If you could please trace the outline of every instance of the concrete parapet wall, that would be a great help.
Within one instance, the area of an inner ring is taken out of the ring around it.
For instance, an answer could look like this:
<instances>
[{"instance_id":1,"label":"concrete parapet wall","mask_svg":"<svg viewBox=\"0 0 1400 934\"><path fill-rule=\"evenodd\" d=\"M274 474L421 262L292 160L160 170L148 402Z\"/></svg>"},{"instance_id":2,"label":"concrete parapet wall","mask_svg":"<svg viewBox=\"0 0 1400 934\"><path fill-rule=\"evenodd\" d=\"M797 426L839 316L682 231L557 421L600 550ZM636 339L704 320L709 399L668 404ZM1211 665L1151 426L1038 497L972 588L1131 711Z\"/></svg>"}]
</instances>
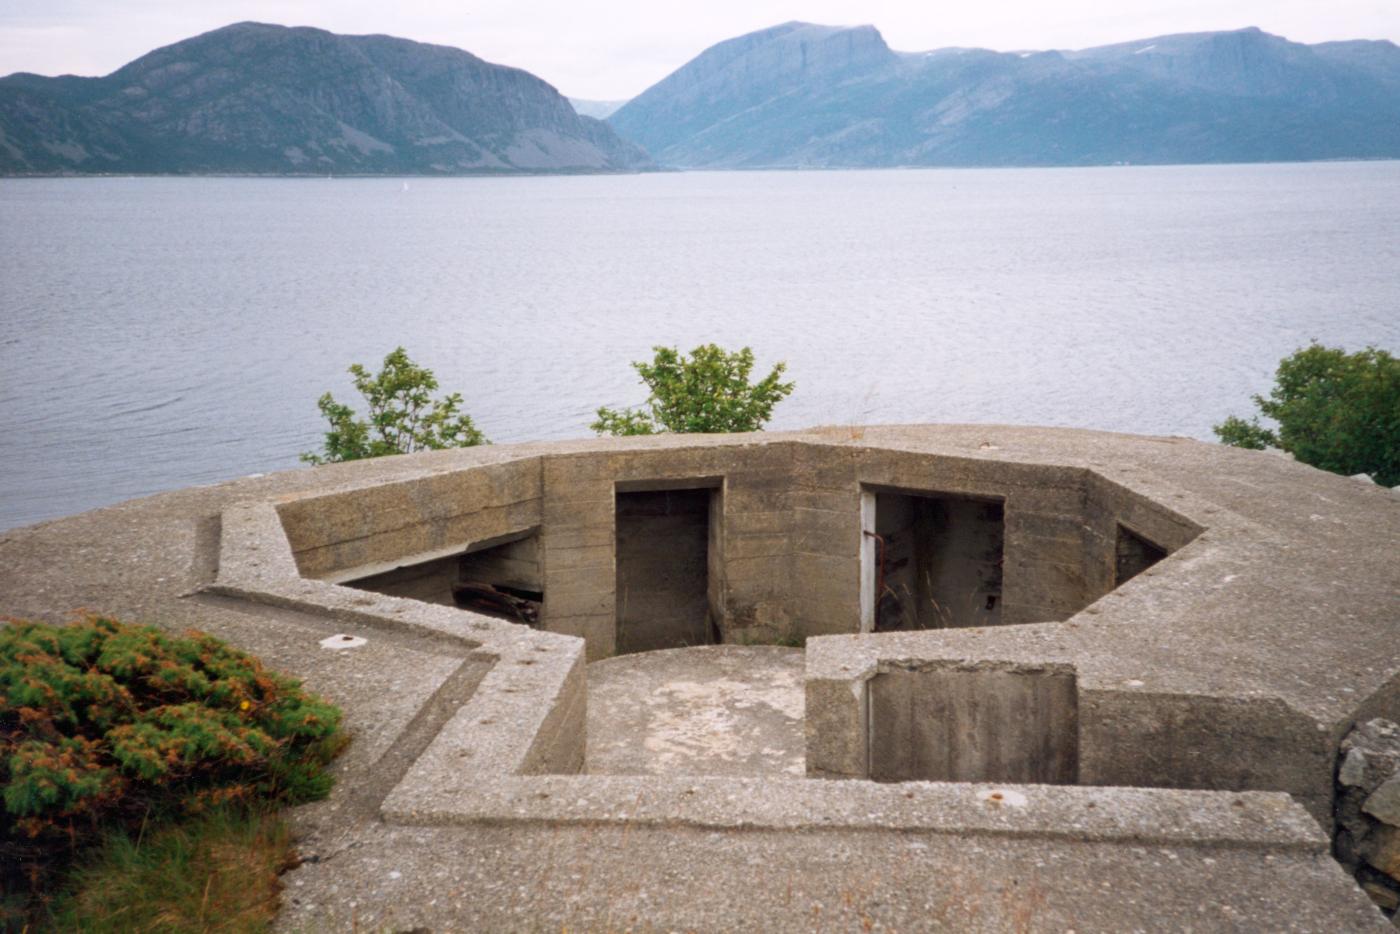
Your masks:
<instances>
[{"instance_id":1,"label":"concrete parapet wall","mask_svg":"<svg viewBox=\"0 0 1400 934\"><path fill-rule=\"evenodd\" d=\"M972 783L905 782L899 784L701 777L550 775L507 778L466 788L421 782L401 785L384 806L388 819L410 824L487 824L500 822L684 827L757 830L890 830L1029 839L1066 839L1145 845L1188 844L1323 856L1329 841L1306 812L1284 794L1256 792L1228 793L1151 789Z\"/></svg>"},{"instance_id":2,"label":"concrete parapet wall","mask_svg":"<svg viewBox=\"0 0 1400 934\"><path fill-rule=\"evenodd\" d=\"M1147 694L1126 690L1085 692L1081 699L1081 746L1080 781L1085 784L1208 789L1267 789L1289 792L1324 825L1330 825L1332 776L1335 766L1335 744L1323 726L1275 699Z\"/></svg>"},{"instance_id":3,"label":"concrete parapet wall","mask_svg":"<svg viewBox=\"0 0 1400 934\"><path fill-rule=\"evenodd\" d=\"M303 497L280 504L279 513L297 564L304 576L342 580L464 551L472 544L528 530L541 523L541 490L540 463L537 457L524 458L400 482L339 490L323 495Z\"/></svg>"}]
</instances>

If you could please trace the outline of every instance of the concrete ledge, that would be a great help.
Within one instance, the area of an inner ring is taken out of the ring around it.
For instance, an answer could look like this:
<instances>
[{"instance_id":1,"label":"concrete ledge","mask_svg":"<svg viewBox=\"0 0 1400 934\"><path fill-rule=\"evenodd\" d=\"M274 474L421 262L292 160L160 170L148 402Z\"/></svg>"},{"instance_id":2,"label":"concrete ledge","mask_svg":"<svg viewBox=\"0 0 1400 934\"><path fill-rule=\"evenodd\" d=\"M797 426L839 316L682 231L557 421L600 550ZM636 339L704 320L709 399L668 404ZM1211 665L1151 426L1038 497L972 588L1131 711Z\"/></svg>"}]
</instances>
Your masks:
<instances>
[{"instance_id":1,"label":"concrete ledge","mask_svg":"<svg viewBox=\"0 0 1400 934\"><path fill-rule=\"evenodd\" d=\"M833 829L926 831L950 834L1128 843L1271 849L1317 855L1326 854L1330 842L1307 813L1286 795L1278 793L1227 793L1171 790L1030 785L910 782L895 784L768 779L550 776L507 779L467 789L401 785L383 806L386 818L407 824L540 822L769 830Z\"/></svg>"}]
</instances>

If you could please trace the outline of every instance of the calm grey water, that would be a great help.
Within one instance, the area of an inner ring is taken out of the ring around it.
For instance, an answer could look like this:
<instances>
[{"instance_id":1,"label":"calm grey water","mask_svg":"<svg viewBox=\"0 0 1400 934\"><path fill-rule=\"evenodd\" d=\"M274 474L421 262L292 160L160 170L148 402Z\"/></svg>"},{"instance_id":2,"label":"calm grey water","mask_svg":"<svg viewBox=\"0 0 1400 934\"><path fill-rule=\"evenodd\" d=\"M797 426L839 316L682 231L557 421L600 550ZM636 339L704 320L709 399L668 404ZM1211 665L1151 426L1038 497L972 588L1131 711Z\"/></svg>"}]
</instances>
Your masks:
<instances>
[{"instance_id":1,"label":"calm grey water","mask_svg":"<svg viewBox=\"0 0 1400 934\"><path fill-rule=\"evenodd\" d=\"M1065 425L1210 438L1209 426L1268 387L1277 359L1314 337L1335 345L1400 347L1400 163L1086 169L663 174L650 176L484 179L398 180L104 179L0 180L0 529L175 487L297 466L297 453L319 444L318 394L328 389L352 399L347 364L376 363L398 343L466 398L468 409L494 441L584 436L596 406L639 403L644 394L628 364L657 344L752 344L762 363L787 360L798 391L779 408L774 427L863 422L944 421Z\"/></svg>"}]
</instances>

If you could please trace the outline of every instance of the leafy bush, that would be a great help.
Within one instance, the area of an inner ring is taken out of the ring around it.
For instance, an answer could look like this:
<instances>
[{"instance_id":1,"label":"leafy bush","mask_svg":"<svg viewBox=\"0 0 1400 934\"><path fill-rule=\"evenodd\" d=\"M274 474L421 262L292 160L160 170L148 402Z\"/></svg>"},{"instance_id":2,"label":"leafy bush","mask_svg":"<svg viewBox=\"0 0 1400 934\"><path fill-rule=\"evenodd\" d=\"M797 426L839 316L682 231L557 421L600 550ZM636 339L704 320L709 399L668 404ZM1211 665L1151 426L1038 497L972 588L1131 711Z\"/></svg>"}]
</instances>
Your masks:
<instances>
[{"instance_id":1,"label":"leafy bush","mask_svg":"<svg viewBox=\"0 0 1400 934\"><path fill-rule=\"evenodd\" d=\"M1232 415L1213 429L1224 444L1256 449L1274 446L1293 454L1301 462L1342 474L1368 473L1385 486L1400 484L1400 358L1373 347L1354 353L1313 343L1280 361L1269 397L1252 397L1261 414L1277 422L1277 431Z\"/></svg>"},{"instance_id":2,"label":"leafy bush","mask_svg":"<svg viewBox=\"0 0 1400 934\"><path fill-rule=\"evenodd\" d=\"M795 384L780 382L786 363L779 362L768 375L754 385L749 380L755 360L750 347L731 353L712 343L692 349L689 359L675 348L655 347L652 363L636 362L632 364L650 390L645 411L599 408L591 429L600 434L639 435L663 432L712 433L758 431L771 417L774 406L792 392Z\"/></svg>"},{"instance_id":3,"label":"leafy bush","mask_svg":"<svg viewBox=\"0 0 1400 934\"><path fill-rule=\"evenodd\" d=\"M33 886L101 833L144 826L147 822L201 813L212 807L269 801L291 803L325 796L333 779L322 770L342 744L338 709L301 690L298 682L267 670L255 659L202 632L174 638L150 627L126 625L102 616L60 627L17 621L0 629L0 782L3 786L3 821L0 825L0 856L8 892L25 879Z\"/></svg>"},{"instance_id":4,"label":"leafy bush","mask_svg":"<svg viewBox=\"0 0 1400 934\"><path fill-rule=\"evenodd\" d=\"M489 442L474 424L470 416L460 412L463 397L455 392L435 401L429 396L439 385L432 371L414 364L400 346L385 357L380 373L373 375L357 362L349 367L356 388L365 399L369 412L368 421L356 418L352 407L337 402L328 391L318 401L318 408L331 426L324 439L323 453L307 452L300 455L303 462L318 464L347 461L425 450L473 446Z\"/></svg>"}]
</instances>

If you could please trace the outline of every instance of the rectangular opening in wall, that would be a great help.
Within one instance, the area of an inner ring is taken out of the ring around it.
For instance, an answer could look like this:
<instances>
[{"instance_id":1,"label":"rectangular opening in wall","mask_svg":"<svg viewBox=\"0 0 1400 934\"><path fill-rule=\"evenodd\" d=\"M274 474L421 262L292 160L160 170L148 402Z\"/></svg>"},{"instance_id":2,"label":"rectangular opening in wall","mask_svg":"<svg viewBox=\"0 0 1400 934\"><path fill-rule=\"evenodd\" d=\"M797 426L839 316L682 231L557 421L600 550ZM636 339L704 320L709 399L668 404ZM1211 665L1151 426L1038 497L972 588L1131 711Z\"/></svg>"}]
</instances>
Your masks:
<instances>
[{"instance_id":1,"label":"rectangular opening in wall","mask_svg":"<svg viewBox=\"0 0 1400 934\"><path fill-rule=\"evenodd\" d=\"M435 604L458 607L532 626L538 622L544 598L536 529L530 529L472 544L464 550L407 563L339 582L353 588Z\"/></svg>"},{"instance_id":2,"label":"rectangular opening in wall","mask_svg":"<svg viewBox=\"0 0 1400 934\"><path fill-rule=\"evenodd\" d=\"M875 632L999 625L1001 620L1004 534L1004 505L1000 499L895 491L875 491L874 529L862 532L874 544L872 560L863 563L864 605L871 608Z\"/></svg>"},{"instance_id":3,"label":"rectangular opening in wall","mask_svg":"<svg viewBox=\"0 0 1400 934\"><path fill-rule=\"evenodd\" d=\"M450 555L443 557L405 564L357 578L340 582L345 586L372 592L430 603L450 606L454 605L452 587L459 555Z\"/></svg>"},{"instance_id":4,"label":"rectangular opening in wall","mask_svg":"<svg viewBox=\"0 0 1400 934\"><path fill-rule=\"evenodd\" d=\"M712 533L711 515L718 512L721 489L709 488L617 490L616 494L616 650L618 654L716 643L714 617L721 588L713 581L712 566L717 562L718 536Z\"/></svg>"},{"instance_id":5,"label":"rectangular opening in wall","mask_svg":"<svg viewBox=\"0 0 1400 934\"><path fill-rule=\"evenodd\" d=\"M1116 550L1115 587L1121 585L1167 556L1166 550L1119 523L1117 527Z\"/></svg>"},{"instance_id":6,"label":"rectangular opening in wall","mask_svg":"<svg viewBox=\"0 0 1400 934\"><path fill-rule=\"evenodd\" d=\"M952 668L883 671L868 682L869 776L878 781L1008 782L1070 784L1078 782L1077 684L1072 668L1021 669L1006 667Z\"/></svg>"},{"instance_id":7,"label":"rectangular opening in wall","mask_svg":"<svg viewBox=\"0 0 1400 934\"><path fill-rule=\"evenodd\" d=\"M532 531L527 535L494 542L471 550L459 558L456 579L453 586L454 601L459 607L528 625L537 625L543 608L544 592L537 531Z\"/></svg>"}]
</instances>

